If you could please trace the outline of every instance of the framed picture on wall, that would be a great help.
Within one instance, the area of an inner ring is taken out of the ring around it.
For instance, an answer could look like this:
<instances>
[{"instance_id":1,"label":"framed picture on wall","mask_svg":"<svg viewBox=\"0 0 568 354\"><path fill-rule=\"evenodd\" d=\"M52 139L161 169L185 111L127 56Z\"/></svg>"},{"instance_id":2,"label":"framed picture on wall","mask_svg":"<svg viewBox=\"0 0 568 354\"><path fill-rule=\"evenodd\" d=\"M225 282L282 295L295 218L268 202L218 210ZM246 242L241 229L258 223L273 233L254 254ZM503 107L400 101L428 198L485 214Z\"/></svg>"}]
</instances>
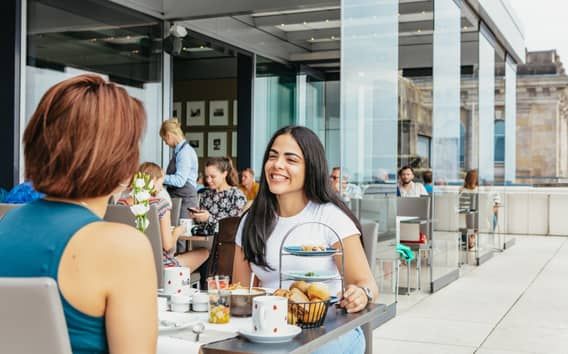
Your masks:
<instances>
[{"instance_id":1,"label":"framed picture on wall","mask_svg":"<svg viewBox=\"0 0 568 354\"><path fill-rule=\"evenodd\" d=\"M189 127L197 126L201 126L205 125L205 101L188 101L186 104L186 126Z\"/></svg>"},{"instance_id":2,"label":"framed picture on wall","mask_svg":"<svg viewBox=\"0 0 568 354\"><path fill-rule=\"evenodd\" d=\"M204 157L204 133L198 132L200 133L194 132L190 133L186 133L185 136L186 140L190 146L192 146L195 150L199 158Z\"/></svg>"},{"instance_id":3,"label":"framed picture on wall","mask_svg":"<svg viewBox=\"0 0 568 354\"><path fill-rule=\"evenodd\" d=\"M233 157L237 157L237 132L232 132L232 141L231 156Z\"/></svg>"},{"instance_id":4,"label":"framed picture on wall","mask_svg":"<svg viewBox=\"0 0 568 354\"><path fill-rule=\"evenodd\" d=\"M182 102L175 102L173 103L172 112L172 117L174 117L181 121L182 115Z\"/></svg>"},{"instance_id":5,"label":"framed picture on wall","mask_svg":"<svg viewBox=\"0 0 568 354\"><path fill-rule=\"evenodd\" d=\"M228 101L209 101L209 126L228 126Z\"/></svg>"},{"instance_id":6,"label":"framed picture on wall","mask_svg":"<svg viewBox=\"0 0 568 354\"><path fill-rule=\"evenodd\" d=\"M237 126L238 122L238 113L237 100L233 100L233 126Z\"/></svg>"},{"instance_id":7,"label":"framed picture on wall","mask_svg":"<svg viewBox=\"0 0 568 354\"><path fill-rule=\"evenodd\" d=\"M227 156L227 132L208 132L208 157L222 157Z\"/></svg>"}]
</instances>

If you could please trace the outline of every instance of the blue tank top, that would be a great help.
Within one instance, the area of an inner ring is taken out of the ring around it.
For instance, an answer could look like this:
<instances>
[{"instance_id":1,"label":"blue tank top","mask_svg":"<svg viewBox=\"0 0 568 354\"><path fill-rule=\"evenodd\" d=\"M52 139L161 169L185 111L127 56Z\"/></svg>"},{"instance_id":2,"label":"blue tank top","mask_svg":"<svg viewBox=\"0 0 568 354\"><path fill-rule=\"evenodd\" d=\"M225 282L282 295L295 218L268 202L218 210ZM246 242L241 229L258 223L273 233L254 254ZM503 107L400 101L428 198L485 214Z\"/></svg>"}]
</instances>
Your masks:
<instances>
[{"instance_id":1,"label":"blue tank top","mask_svg":"<svg viewBox=\"0 0 568 354\"><path fill-rule=\"evenodd\" d=\"M67 244L77 231L86 225L101 219L85 207L73 204L48 201L40 199L8 212L0 222L0 277L35 277L46 276L58 281L58 270L62 254ZM73 353L108 353L104 316L94 317L83 313L72 306L60 293L65 317Z\"/></svg>"}]
</instances>

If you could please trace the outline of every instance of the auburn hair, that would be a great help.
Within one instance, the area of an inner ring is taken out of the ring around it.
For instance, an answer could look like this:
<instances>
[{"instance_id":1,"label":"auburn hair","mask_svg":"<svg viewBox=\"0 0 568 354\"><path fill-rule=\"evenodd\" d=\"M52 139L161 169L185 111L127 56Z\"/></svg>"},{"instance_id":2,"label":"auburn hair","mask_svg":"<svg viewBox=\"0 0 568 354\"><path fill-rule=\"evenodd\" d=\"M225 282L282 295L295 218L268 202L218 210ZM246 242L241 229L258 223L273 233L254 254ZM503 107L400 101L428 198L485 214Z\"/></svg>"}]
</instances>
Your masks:
<instances>
[{"instance_id":1,"label":"auburn hair","mask_svg":"<svg viewBox=\"0 0 568 354\"><path fill-rule=\"evenodd\" d=\"M63 81L50 88L41 99L25 130L23 138L25 161L25 178L31 180L35 189L50 196L62 198L85 198L109 195L124 181L130 179L138 167L139 155L139 144L145 128L146 117L142 102L128 95L125 89L106 81L98 75L88 74L74 77Z\"/></svg>"},{"instance_id":2,"label":"auburn hair","mask_svg":"<svg viewBox=\"0 0 568 354\"><path fill-rule=\"evenodd\" d=\"M233 187L238 185L238 174L233 166L232 159L228 157L211 157L206 160L205 167L214 166L222 173L227 172L227 175L225 179L228 185Z\"/></svg>"}]
</instances>

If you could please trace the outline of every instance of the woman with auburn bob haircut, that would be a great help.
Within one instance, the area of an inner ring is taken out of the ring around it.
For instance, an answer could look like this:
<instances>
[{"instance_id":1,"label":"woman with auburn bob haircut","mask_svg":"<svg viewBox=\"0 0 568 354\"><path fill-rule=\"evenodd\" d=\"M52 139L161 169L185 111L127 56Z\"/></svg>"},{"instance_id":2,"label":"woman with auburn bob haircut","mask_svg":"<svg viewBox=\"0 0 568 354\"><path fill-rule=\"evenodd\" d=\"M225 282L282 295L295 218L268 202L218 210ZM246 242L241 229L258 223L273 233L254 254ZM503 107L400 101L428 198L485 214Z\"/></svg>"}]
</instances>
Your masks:
<instances>
[{"instance_id":1,"label":"woman with auburn bob haircut","mask_svg":"<svg viewBox=\"0 0 568 354\"><path fill-rule=\"evenodd\" d=\"M129 96L125 90L95 75L82 75L61 82L50 88L42 98L26 129L23 137L26 177L45 198L27 204L6 214L0 223L0 277L30 277L45 276L53 278L58 284L73 353L155 353L157 333L156 276L150 243L144 235L130 226L102 221L109 197L124 187L138 167L140 141L145 125L145 113L141 102Z\"/></svg>"},{"instance_id":2,"label":"woman with auburn bob haircut","mask_svg":"<svg viewBox=\"0 0 568 354\"><path fill-rule=\"evenodd\" d=\"M341 257L330 258L308 257L300 259L286 256L282 261L283 270L279 269L279 251L285 235L295 226L309 222L319 222L329 226L342 239L345 263L345 290L340 305L350 313L362 311L368 303L378 298L378 289L366 258L361 241L361 228L356 218L333 191L327 175L328 168L324 148L316 134L307 128L299 126L288 126L277 131L270 140L264 154L259 192L247 213L242 218L236 235L233 274L233 281L248 285L252 270L265 288L279 288L279 271L291 271L323 273L337 273L341 266ZM339 248L339 243L335 234L326 228L307 224L301 227L286 240L286 245L316 245ZM318 348L317 353L363 353L365 349L365 339L359 327ZM329 286L332 294L341 291L341 285L332 281Z\"/></svg>"}]
</instances>

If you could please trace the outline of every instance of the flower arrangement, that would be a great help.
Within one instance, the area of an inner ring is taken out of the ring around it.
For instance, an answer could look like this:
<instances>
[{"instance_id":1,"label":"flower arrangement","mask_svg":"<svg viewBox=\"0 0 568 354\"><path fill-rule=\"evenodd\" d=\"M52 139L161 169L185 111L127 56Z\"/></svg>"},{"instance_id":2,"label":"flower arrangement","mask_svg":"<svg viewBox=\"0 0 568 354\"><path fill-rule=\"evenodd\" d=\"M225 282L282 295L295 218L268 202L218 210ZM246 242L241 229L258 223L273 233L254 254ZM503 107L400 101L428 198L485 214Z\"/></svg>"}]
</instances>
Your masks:
<instances>
[{"instance_id":1,"label":"flower arrangement","mask_svg":"<svg viewBox=\"0 0 568 354\"><path fill-rule=\"evenodd\" d=\"M149 202L152 192L154 188L152 179L147 173L137 172L133 178L131 188L132 188L131 195L133 199L133 203L130 208L135 217L136 228L142 232L146 230L149 225L149 221L147 217L147 213L150 209Z\"/></svg>"}]
</instances>

